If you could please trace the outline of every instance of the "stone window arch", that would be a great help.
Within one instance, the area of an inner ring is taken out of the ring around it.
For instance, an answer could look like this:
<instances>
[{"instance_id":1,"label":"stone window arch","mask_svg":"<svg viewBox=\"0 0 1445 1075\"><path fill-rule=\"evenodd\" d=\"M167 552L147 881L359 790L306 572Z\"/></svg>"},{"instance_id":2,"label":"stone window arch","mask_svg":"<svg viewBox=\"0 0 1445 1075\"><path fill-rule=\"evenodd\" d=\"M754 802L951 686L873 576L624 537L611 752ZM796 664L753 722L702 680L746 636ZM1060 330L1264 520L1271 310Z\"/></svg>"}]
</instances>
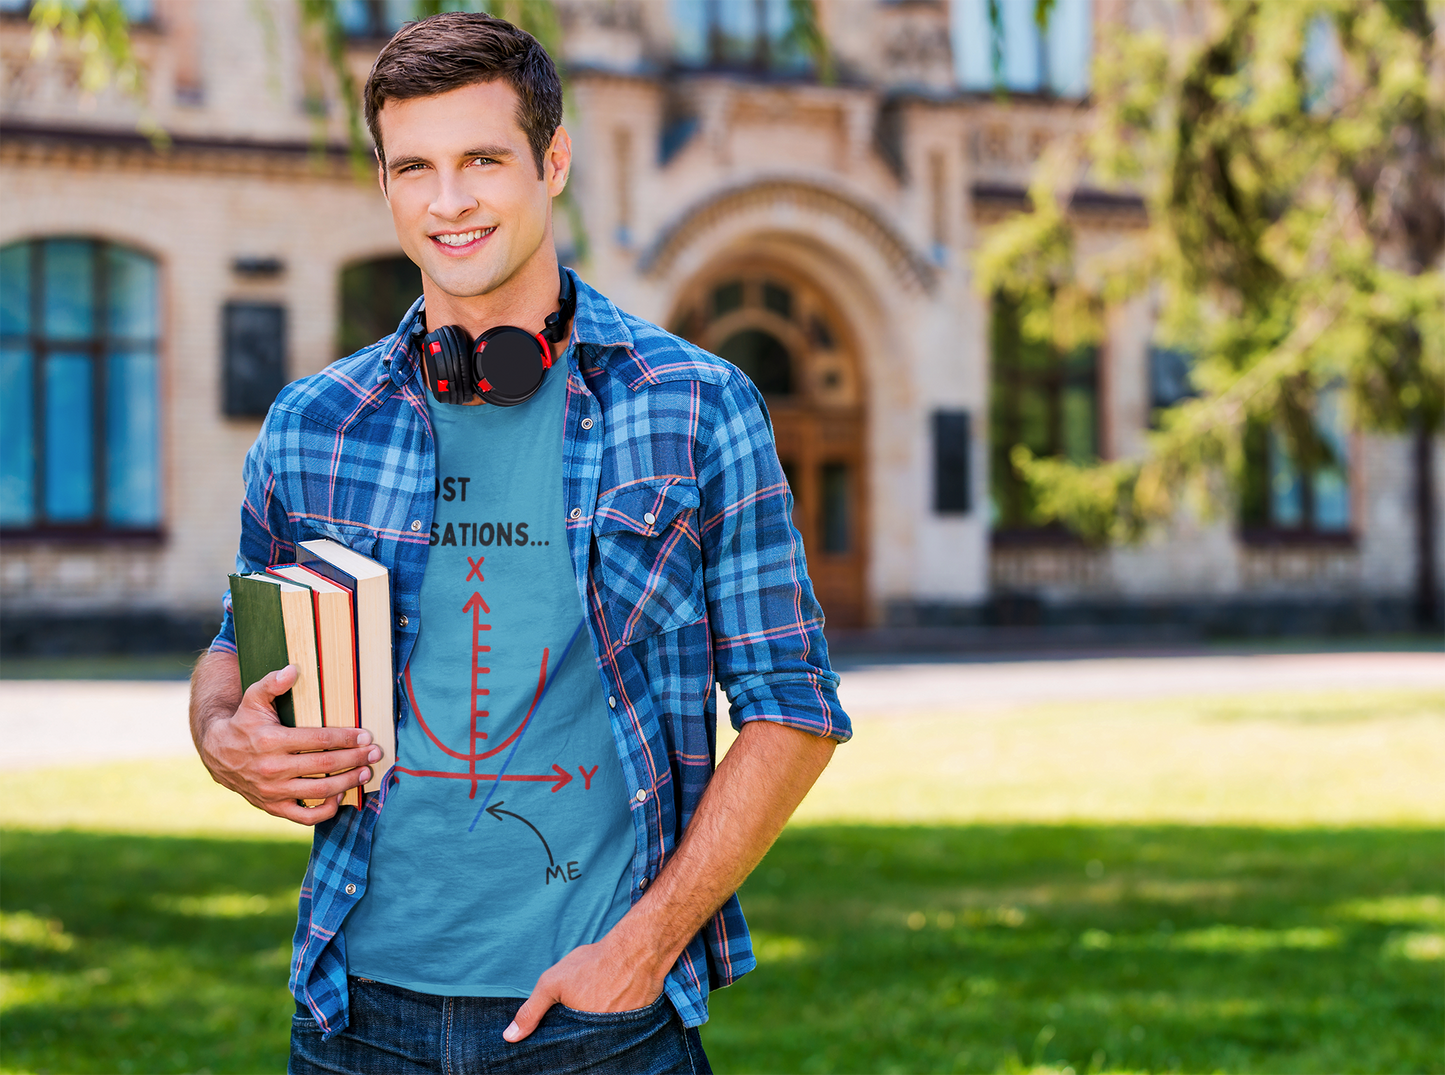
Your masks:
<instances>
[{"instance_id":1,"label":"stone window arch","mask_svg":"<svg viewBox=\"0 0 1445 1075\"><path fill-rule=\"evenodd\" d=\"M55 236L0 246L0 527L9 533L120 532L157 531L161 521L159 363L160 327L157 261L139 250L89 237Z\"/></svg>"},{"instance_id":2,"label":"stone window arch","mask_svg":"<svg viewBox=\"0 0 1445 1075\"><path fill-rule=\"evenodd\" d=\"M842 318L831 300L812 282L780 265L761 264L720 266L684 290L676 304L670 330L733 363L746 372L770 402L837 409L857 407L860 393L855 350Z\"/></svg>"}]
</instances>

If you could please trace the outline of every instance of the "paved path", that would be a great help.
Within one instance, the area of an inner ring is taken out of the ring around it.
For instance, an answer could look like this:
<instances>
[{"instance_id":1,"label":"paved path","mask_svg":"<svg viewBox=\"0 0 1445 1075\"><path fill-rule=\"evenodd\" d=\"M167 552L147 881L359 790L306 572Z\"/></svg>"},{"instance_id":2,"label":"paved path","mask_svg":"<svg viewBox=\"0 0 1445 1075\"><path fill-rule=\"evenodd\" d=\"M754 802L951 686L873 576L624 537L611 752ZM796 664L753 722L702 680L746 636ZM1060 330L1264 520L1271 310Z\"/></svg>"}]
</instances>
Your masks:
<instances>
[{"instance_id":1,"label":"paved path","mask_svg":"<svg viewBox=\"0 0 1445 1075\"><path fill-rule=\"evenodd\" d=\"M858 717L920 711L999 709L1033 702L1140 698L1298 690L1437 689L1445 695L1445 654L1405 652L1342 653L1235 656L1137 656L995 662L937 663L857 662L844 671L840 694L845 708ZM186 721L187 684L178 682L26 681L0 681L0 769L101 762L112 758L183 756L192 752Z\"/></svg>"},{"instance_id":2,"label":"paved path","mask_svg":"<svg viewBox=\"0 0 1445 1075\"><path fill-rule=\"evenodd\" d=\"M91 764L114 758L163 757L194 752L188 729L187 707L189 683L175 682L0 680L0 769L26 768L44 765Z\"/></svg>"},{"instance_id":3,"label":"paved path","mask_svg":"<svg viewBox=\"0 0 1445 1075\"><path fill-rule=\"evenodd\" d=\"M857 664L844 671L839 697L848 711L858 713L990 708L1050 701L1132 699L1302 690L1445 689L1445 654L1412 652L1347 652L1343 653L1194 656L1134 656L979 663Z\"/></svg>"}]
</instances>

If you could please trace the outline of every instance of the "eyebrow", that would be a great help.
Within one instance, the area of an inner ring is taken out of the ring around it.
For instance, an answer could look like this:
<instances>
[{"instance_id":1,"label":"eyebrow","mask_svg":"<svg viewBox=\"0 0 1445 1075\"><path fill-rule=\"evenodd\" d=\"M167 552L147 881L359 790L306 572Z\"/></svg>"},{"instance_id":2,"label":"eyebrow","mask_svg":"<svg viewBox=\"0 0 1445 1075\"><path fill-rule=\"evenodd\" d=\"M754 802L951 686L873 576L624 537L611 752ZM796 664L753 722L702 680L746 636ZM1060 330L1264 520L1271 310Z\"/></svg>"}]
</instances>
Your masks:
<instances>
[{"instance_id":1,"label":"eyebrow","mask_svg":"<svg viewBox=\"0 0 1445 1075\"><path fill-rule=\"evenodd\" d=\"M470 149L460 155L462 159L469 159L479 157L502 158L510 158L516 155L515 151L510 147L503 145L486 146Z\"/></svg>"}]
</instances>

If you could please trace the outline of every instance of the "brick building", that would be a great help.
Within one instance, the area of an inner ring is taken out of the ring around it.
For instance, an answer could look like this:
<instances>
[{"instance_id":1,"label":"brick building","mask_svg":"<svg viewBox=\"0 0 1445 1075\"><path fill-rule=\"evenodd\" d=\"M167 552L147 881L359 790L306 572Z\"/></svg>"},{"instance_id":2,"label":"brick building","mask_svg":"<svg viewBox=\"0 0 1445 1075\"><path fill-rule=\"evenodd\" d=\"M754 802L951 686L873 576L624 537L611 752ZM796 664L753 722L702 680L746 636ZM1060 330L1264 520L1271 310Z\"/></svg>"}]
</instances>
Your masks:
<instances>
[{"instance_id":1,"label":"brick building","mask_svg":"<svg viewBox=\"0 0 1445 1075\"><path fill-rule=\"evenodd\" d=\"M1024 4L1005 1L1001 54L1008 97L995 94L986 0L818 0L818 18L836 56L838 78L822 83L797 47L787 0L559 0L576 162L559 236L564 258L622 305L726 356L752 375L766 394L829 626L1116 623L1179 630L1401 629L1409 626L1415 573L1412 473L1406 441L1351 432L1325 413L1343 464L1304 475L1267 449L1257 462L1262 492L1249 519L1183 520L1136 548L1094 549L1029 523L1003 456L1015 441L1076 458L1137 452L1154 408L1179 396L1181 356L1152 346L1153 313L1145 300L1111 313L1107 341L1088 355L1024 360L1006 308L977 294L969 265L983 228L1018 209L1039 154L1086 109L1091 42L1114 19L1158 19L1185 33L1190 9L1140 0L1058 0L1050 29L1041 35ZM0 528L0 591L6 652L71 644L192 644L214 619L236 544L241 461L277 384L310 373L389 329L418 290L377 190L349 164L333 77L288 0L130 0L136 49L149 74L144 105L117 94L85 95L65 58L34 59L22 2L0 1ZM1105 247L1144 222L1142 202L1124 194L1084 190L1072 202L1086 249ZM344 0L339 7L358 79L408 4ZM143 112L169 134L162 150L136 130ZM1445 501L1445 459L1436 444L1437 503Z\"/></svg>"}]
</instances>

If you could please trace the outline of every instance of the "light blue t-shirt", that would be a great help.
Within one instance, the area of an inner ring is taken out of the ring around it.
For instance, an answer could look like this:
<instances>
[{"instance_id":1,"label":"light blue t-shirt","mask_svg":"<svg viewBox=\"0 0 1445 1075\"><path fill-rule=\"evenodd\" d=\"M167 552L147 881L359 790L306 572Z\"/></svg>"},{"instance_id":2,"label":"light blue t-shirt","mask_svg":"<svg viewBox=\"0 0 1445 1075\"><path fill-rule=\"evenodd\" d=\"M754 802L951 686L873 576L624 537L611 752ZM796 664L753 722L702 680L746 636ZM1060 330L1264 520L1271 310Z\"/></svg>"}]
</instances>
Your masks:
<instances>
[{"instance_id":1,"label":"light blue t-shirt","mask_svg":"<svg viewBox=\"0 0 1445 1075\"><path fill-rule=\"evenodd\" d=\"M436 442L437 474L435 525L420 595L420 631L405 677L414 716L400 729L397 750L398 779L377 822L366 890L344 924L348 973L436 995L526 997L541 973L577 946L598 941L627 912L635 840L626 791L566 541L562 465L565 363L558 363L534 398L517 407L447 405L428 398Z\"/></svg>"}]
</instances>

